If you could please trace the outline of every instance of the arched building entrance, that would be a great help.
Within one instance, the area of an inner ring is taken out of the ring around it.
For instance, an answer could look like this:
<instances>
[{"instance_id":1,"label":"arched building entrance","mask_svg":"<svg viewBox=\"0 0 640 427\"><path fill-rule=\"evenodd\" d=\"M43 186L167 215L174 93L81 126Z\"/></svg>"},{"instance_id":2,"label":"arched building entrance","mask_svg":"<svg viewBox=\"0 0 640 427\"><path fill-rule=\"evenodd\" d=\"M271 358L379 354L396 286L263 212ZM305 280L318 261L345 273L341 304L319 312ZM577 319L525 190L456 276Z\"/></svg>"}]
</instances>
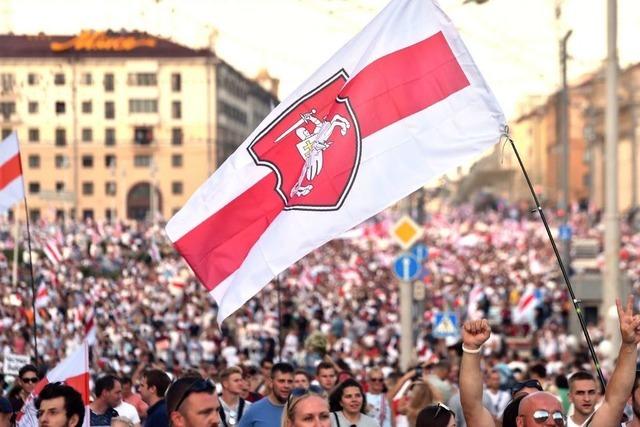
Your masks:
<instances>
[{"instance_id":1,"label":"arched building entrance","mask_svg":"<svg viewBox=\"0 0 640 427\"><path fill-rule=\"evenodd\" d=\"M129 191L127 195L127 219L143 220L148 219L152 204L151 191L151 185L147 182L141 182L134 185ZM162 212L162 197L160 192L156 187L155 192L155 198L154 202L158 212Z\"/></svg>"}]
</instances>

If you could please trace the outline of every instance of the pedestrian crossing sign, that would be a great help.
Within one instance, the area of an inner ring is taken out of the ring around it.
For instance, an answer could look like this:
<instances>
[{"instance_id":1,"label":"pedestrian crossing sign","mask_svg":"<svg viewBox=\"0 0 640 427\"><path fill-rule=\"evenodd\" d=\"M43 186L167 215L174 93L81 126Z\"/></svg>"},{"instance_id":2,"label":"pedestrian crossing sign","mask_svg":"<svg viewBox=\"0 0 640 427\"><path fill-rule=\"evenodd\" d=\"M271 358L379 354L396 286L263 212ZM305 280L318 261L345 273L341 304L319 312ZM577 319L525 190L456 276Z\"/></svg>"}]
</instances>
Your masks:
<instances>
[{"instance_id":1,"label":"pedestrian crossing sign","mask_svg":"<svg viewBox=\"0 0 640 427\"><path fill-rule=\"evenodd\" d=\"M442 312L436 314L434 319L433 326L433 336L437 338L455 337L459 335L458 322L456 313L451 312Z\"/></svg>"}]
</instances>

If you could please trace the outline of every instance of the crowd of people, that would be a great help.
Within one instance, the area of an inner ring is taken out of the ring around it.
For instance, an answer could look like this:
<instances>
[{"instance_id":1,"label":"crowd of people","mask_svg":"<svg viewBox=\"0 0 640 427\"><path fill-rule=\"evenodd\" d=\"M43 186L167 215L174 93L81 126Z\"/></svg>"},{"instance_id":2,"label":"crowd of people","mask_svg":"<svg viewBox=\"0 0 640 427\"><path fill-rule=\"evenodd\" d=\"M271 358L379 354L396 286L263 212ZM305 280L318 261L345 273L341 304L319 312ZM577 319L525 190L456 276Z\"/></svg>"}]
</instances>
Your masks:
<instances>
[{"instance_id":1,"label":"crowd of people","mask_svg":"<svg viewBox=\"0 0 640 427\"><path fill-rule=\"evenodd\" d=\"M0 285L4 288L0 310L0 345L6 354L33 354L33 323L37 331L39 357L35 364L40 376L85 339L92 326L96 326L91 365L96 385L100 373L110 372L126 392L134 396L136 387L144 388L143 373L156 369L172 379L195 373L223 384L229 368L240 369L233 376L240 376L247 402L270 392L272 367L284 362L296 368L296 376L323 384L316 368L327 362L339 374L365 385L360 391L387 416L400 412L391 404L389 391L409 395L404 422L414 425L424 402L460 403L457 382L461 347L460 336L439 339L432 333L435 314L452 310L462 319L486 318L494 331L481 351L491 369L487 378L487 406L501 409L510 399L509 389L528 378L555 387L568 396L567 376L577 370L592 370L582 339L569 333L567 324L572 308L546 233L537 216L524 206L498 205L480 211L471 206L441 206L427 217L422 241L430 248L420 276L426 292L425 300L415 302L416 355L417 371L402 373L399 366L399 293L391 265L400 251L388 232L397 216L393 211L384 213L314 251L283 273L278 284L272 283L224 323L216 324L217 305L167 241L161 226L136 221L32 223L32 257L36 287L43 290L35 314L31 308L31 287L25 229L16 237L13 223L0 217ZM629 223L622 222L621 267L635 291L640 285L640 236ZM603 230L596 215L576 210L570 220L574 236L594 238L602 244ZM532 292L538 300L535 309L525 313L517 312L522 296ZM596 346L606 350L607 339L597 323L589 326ZM609 351L600 354L606 376L611 376L616 355ZM19 375L10 391L8 380L0 384L6 393L27 388ZM507 341L515 337L526 340L520 351L514 351ZM376 420L382 427L396 426L396 419L381 417ZM19 243L17 270L12 266L15 243ZM136 408L140 416L148 402L138 398ZM559 224L555 215L546 212L553 228ZM239 412L251 413L249 404ZM380 392L371 394L382 380Z\"/></svg>"}]
</instances>

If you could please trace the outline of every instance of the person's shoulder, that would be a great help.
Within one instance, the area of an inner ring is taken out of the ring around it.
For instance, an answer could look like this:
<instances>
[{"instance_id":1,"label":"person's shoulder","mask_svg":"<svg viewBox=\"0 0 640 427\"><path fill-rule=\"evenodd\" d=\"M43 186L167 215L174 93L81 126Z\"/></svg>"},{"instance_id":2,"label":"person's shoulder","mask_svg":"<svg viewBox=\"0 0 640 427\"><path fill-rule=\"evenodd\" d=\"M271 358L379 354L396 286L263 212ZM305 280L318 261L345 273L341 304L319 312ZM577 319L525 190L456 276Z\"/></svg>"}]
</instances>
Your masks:
<instances>
[{"instance_id":1,"label":"person's shoulder","mask_svg":"<svg viewBox=\"0 0 640 427\"><path fill-rule=\"evenodd\" d=\"M361 414L361 418L363 419L362 425L366 427L374 427L379 426L379 424L374 418L370 416L365 414Z\"/></svg>"}]
</instances>

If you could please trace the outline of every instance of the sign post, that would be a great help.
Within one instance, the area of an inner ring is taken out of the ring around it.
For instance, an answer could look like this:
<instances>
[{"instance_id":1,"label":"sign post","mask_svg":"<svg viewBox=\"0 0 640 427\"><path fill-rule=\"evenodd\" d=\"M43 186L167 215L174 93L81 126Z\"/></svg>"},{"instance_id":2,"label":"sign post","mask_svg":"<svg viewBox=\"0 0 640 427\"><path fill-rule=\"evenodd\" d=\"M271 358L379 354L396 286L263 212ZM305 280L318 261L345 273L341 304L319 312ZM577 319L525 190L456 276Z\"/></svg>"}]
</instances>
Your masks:
<instances>
[{"instance_id":1,"label":"sign post","mask_svg":"<svg viewBox=\"0 0 640 427\"><path fill-rule=\"evenodd\" d=\"M420 264L414 256L405 252L397 258L394 264L394 271L396 275L400 280L400 315L401 325L400 348L400 366L403 371L407 370L411 361L414 347L413 342L412 320L413 290L413 286L412 281L419 276L421 268Z\"/></svg>"}]
</instances>

